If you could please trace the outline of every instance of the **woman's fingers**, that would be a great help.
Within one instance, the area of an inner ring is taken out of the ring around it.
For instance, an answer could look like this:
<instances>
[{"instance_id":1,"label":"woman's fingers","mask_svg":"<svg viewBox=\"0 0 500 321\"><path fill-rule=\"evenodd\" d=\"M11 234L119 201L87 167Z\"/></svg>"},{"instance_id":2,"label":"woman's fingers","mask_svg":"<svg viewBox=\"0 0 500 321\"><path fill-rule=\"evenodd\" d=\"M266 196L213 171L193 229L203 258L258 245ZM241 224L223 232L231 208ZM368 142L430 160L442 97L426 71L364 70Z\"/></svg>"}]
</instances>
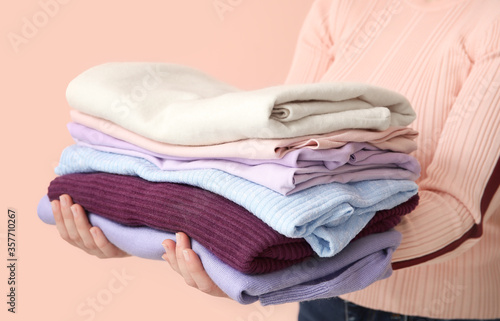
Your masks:
<instances>
[{"instance_id":1,"label":"woman's fingers","mask_svg":"<svg viewBox=\"0 0 500 321\"><path fill-rule=\"evenodd\" d=\"M163 254L162 258L169 263L172 269L178 273L181 274L179 267L177 263L176 250L176 243L172 240L166 239L168 240L164 240L162 244L164 248L166 253L164 254Z\"/></svg>"},{"instance_id":2,"label":"woman's fingers","mask_svg":"<svg viewBox=\"0 0 500 321\"><path fill-rule=\"evenodd\" d=\"M180 273L184 277L185 281L189 286L196 287L196 283L191 276L186 266L185 258L185 254L184 249L190 249L190 241L188 237L185 233L179 232L176 235L176 258Z\"/></svg>"},{"instance_id":3,"label":"woman's fingers","mask_svg":"<svg viewBox=\"0 0 500 321\"><path fill-rule=\"evenodd\" d=\"M71 207L71 211L73 212L75 225L78 232L81 238L86 249L93 252L99 250L99 249L95 242L93 237L90 232L91 227L92 227L83 208L78 204L73 204Z\"/></svg>"},{"instance_id":4,"label":"woman's fingers","mask_svg":"<svg viewBox=\"0 0 500 321\"><path fill-rule=\"evenodd\" d=\"M60 201L60 206L62 215L67 232L71 241L78 246L82 247L83 243L74 221L74 215L72 211L71 212L71 207L73 203L69 195L64 194L59 197Z\"/></svg>"},{"instance_id":5,"label":"woman's fingers","mask_svg":"<svg viewBox=\"0 0 500 321\"><path fill-rule=\"evenodd\" d=\"M62 239L72 244L72 242L67 231L62 215L60 203L57 199L51 202L51 203L53 214L56 223L56 227Z\"/></svg>"},{"instance_id":6,"label":"woman's fingers","mask_svg":"<svg viewBox=\"0 0 500 321\"><path fill-rule=\"evenodd\" d=\"M163 241L162 244L166 251L162 258L167 261L176 272L182 275L187 284L213 296L224 297L228 298L227 294L222 291L212 280L206 272L198 255L191 249L189 237L184 233L180 232L176 234L177 243L169 239Z\"/></svg>"},{"instance_id":7,"label":"woman's fingers","mask_svg":"<svg viewBox=\"0 0 500 321\"><path fill-rule=\"evenodd\" d=\"M69 243L83 250L92 255L102 258L121 257L128 256L128 254L109 242L101 230L97 227L92 227L84 210L79 204L73 204L71 197L66 194L60 196L60 200L55 200L51 202L53 213L57 228L61 237Z\"/></svg>"},{"instance_id":8,"label":"woman's fingers","mask_svg":"<svg viewBox=\"0 0 500 321\"><path fill-rule=\"evenodd\" d=\"M95 227L90 228L90 232L97 247L99 251L99 253L94 254L101 258L124 257L129 255L129 254L120 249L110 242L99 227L93 226Z\"/></svg>"},{"instance_id":9,"label":"woman's fingers","mask_svg":"<svg viewBox=\"0 0 500 321\"><path fill-rule=\"evenodd\" d=\"M186 266L192 278L195 282L199 290L205 293L215 296L224 297L228 297L212 280L205 270L203 266L201 261L198 256L193 250L189 249L184 250Z\"/></svg>"}]
</instances>

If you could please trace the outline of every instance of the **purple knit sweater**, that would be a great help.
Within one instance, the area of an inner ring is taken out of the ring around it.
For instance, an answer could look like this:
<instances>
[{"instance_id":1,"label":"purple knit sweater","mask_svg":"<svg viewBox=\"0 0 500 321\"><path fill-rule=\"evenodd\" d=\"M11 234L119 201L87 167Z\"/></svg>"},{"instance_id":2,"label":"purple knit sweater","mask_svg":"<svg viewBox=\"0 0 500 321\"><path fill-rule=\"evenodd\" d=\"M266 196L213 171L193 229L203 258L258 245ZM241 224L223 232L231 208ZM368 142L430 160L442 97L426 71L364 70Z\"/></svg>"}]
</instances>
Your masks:
<instances>
[{"instance_id":1,"label":"purple knit sweater","mask_svg":"<svg viewBox=\"0 0 500 321\"><path fill-rule=\"evenodd\" d=\"M224 262L239 271L250 274L266 273L282 269L299 262L313 255L313 251L304 239L289 238L280 234L242 207L224 197L200 188L182 184L149 182L138 177L96 172L98 173L81 173L59 176L50 183L48 194L51 201L58 198L62 194L70 194L75 203L82 205L85 209L122 224L130 226L147 226L157 229L172 232L183 231L198 241ZM398 223L403 215L414 209L418 202L418 196L413 196L410 200L391 210L380 211L365 228L357 235L356 239L369 234L388 230Z\"/></svg>"}]
</instances>

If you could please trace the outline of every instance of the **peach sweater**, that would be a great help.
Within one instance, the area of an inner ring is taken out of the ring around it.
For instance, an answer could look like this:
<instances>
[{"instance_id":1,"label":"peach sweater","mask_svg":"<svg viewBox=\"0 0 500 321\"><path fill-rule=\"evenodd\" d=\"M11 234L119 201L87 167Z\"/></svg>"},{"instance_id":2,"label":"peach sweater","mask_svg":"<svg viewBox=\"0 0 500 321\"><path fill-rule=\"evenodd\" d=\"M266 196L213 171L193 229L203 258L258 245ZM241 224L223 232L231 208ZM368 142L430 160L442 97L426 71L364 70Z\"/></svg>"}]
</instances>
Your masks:
<instances>
[{"instance_id":1,"label":"peach sweater","mask_svg":"<svg viewBox=\"0 0 500 321\"><path fill-rule=\"evenodd\" d=\"M417 112L417 120L410 126L421 133L418 139L419 149L414 154L422 165L422 175L418 182L420 190L420 204L397 228L403 235L403 242L394 255L393 266L396 270L390 278L376 283L364 290L342 296L347 300L372 308L404 314L438 318L500 318L500 193L496 193L500 180L500 15L500 0L372 0L368 1L348 0L317 0L308 15L300 35L292 67L286 83L304 83L325 80L363 81L398 91L408 98Z\"/></svg>"}]
</instances>

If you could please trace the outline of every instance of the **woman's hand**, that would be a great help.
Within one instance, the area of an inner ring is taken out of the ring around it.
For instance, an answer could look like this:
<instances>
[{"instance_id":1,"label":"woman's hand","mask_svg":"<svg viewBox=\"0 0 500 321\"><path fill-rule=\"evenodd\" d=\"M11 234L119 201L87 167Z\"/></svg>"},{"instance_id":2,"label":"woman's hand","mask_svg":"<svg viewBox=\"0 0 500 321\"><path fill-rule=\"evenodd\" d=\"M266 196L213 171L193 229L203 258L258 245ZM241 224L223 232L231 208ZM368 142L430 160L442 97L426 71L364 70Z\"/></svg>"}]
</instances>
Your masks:
<instances>
[{"instance_id":1,"label":"woman's hand","mask_svg":"<svg viewBox=\"0 0 500 321\"><path fill-rule=\"evenodd\" d=\"M72 245L77 247L92 255L102 258L124 257L129 255L108 241L100 228L91 226L84 210L79 204L73 204L71 197L65 194L60 196L60 201L55 200L51 202L53 214L55 219L56 225L60 235L63 239Z\"/></svg>"},{"instance_id":2,"label":"woman's hand","mask_svg":"<svg viewBox=\"0 0 500 321\"><path fill-rule=\"evenodd\" d=\"M181 275L189 286L196 288L203 292L213 296L229 298L227 294L222 291L211 279L204 269L202 264L197 254L191 249L189 237L184 233L180 232L176 234L177 242L166 239L162 244L166 252L162 257L163 259L167 261L174 270Z\"/></svg>"},{"instance_id":3,"label":"woman's hand","mask_svg":"<svg viewBox=\"0 0 500 321\"><path fill-rule=\"evenodd\" d=\"M108 241L100 228L91 226L84 210L79 204L73 204L71 197L66 194L60 196L60 201L55 200L51 202L53 213L58 231L61 237L70 244L79 248L90 254L101 258L124 257L129 255ZM183 276L187 284L213 296L224 297L228 297L210 278L204 269L198 255L191 249L189 237L183 233L177 233L177 243L171 240L166 240L162 243L166 251L162 258L167 261L175 271Z\"/></svg>"}]
</instances>

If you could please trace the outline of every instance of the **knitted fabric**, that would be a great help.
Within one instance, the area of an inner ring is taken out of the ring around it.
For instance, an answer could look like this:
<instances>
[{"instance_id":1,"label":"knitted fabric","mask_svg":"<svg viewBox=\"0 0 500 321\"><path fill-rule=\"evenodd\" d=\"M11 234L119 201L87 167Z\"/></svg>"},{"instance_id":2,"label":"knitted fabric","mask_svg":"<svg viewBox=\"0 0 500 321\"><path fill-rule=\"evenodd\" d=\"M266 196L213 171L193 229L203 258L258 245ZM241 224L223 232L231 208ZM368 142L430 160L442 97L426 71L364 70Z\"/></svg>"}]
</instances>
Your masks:
<instances>
[{"instance_id":1,"label":"knitted fabric","mask_svg":"<svg viewBox=\"0 0 500 321\"><path fill-rule=\"evenodd\" d=\"M48 195L51 201L63 194L69 194L75 203L82 205L85 209L122 224L130 226L147 226L157 229L172 232L182 231L196 239L226 264L242 272L252 274L266 273L284 268L312 255L313 251L305 240L298 238L288 238L278 233L239 205L221 196L193 186L171 183L153 183L137 177L104 173L79 173L60 176L52 181L48 189ZM386 231L398 224L402 216L414 209L418 202L418 194L393 209L379 211L355 238L357 239L370 234Z\"/></svg>"},{"instance_id":2,"label":"knitted fabric","mask_svg":"<svg viewBox=\"0 0 500 321\"><path fill-rule=\"evenodd\" d=\"M500 2L496 0L449 0L429 1L423 0L387 1L315 0L302 28L287 82L292 84L323 81L364 81L400 92L409 99L418 116L412 127L420 133L417 142L420 148L413 154L422 166L422 176L418 182L420 199L418 207L396 227L403 235L402 243L393 256L393 267L400 268L392 276L365 289L343 296L346 300L371 309L387 311L399 314L438 319L500 319L500 194L498 174L500 170Z\"/></svg>"},{"instance_id":3,"label":"knitted fabric","mask_svg":"<svg viewBox=\"0 0 500 321\"><path fill-rule=\"evenodd\" d=\"M378 210L390 209L406 201L418 192L415 182L404 180L376 180L345 184L333 183L316 186L288 196L283 196L264 187L218 170L161 171L153 164L143 159L122 155L97 151L93 149L74 145L64 149L56 172L60 175L82 172L102 171L112 173L139 176L150 181L164 181L187 184L200 187L223 196L244 207L281 234L295 238L304 237L316 253L323 257L335 255L365 226Z\"/></svg>"},{"instance_id":4,"label":"knitted fabric","mask_svg":"<svg viewBox=\"0 0 500 321\"><path fill-rule=\"evenodd\" d=\"M393 251L398 245L402 236L396 231L392 230L384 233L373 234L351 243L336 256L329 258L320 258L314 257L279 271L257 275L250 275L239 272L221 261L195 239L191 241L192 248L199 256L208 275L229 297L243 304L248 304L258 301L265 305L316 299L335 296L360 290L379 280L389 277L392 272L390 262ZM166 239L176 240L174 234L145 227L130 227L119 224L90 212L89 217L91 224L100 228L111 243L130 254L140 257L159 259L164 252L161 243ZM45 222L49 224L55 224L48 198L44 196L40 202L38 208L38 216Z\"/></svg>"},{"instance_id":5,"label":"knitted fabric","mask_svg":"<svg viewBox=\"0 0 500 321\"><path fill-rule=\"evenodd\" d=\"M242 207L218 195L194 186L170 183L152 183L138 177L103 173L77 173L58 177L51 182L47 192L50 200L56 199L62 194L69 194L75 203L82 205L87 211L97 213L114 221L131 226L147 226L172 232L182 231L199 241L225 263L242 272L254 274L275 271L299 262L313 254L311 247L303 239L286 237L278 233Z\"/></svg>"},{"instance_id":6,"label":"knitted fabric","mask_svg":"<svg viewBox=\"0 0 500 321\"><path fill-rule=\"evenodd\" d=\"M356 237L352 240L356 240L360 238L371 234L385 232L398 225L401 221L404 216L410 213L417 207L419 200L419 196L420 195L416 194L407 201L391 209L377 211L375 215Z\"/></svg>"}]
</instances>

